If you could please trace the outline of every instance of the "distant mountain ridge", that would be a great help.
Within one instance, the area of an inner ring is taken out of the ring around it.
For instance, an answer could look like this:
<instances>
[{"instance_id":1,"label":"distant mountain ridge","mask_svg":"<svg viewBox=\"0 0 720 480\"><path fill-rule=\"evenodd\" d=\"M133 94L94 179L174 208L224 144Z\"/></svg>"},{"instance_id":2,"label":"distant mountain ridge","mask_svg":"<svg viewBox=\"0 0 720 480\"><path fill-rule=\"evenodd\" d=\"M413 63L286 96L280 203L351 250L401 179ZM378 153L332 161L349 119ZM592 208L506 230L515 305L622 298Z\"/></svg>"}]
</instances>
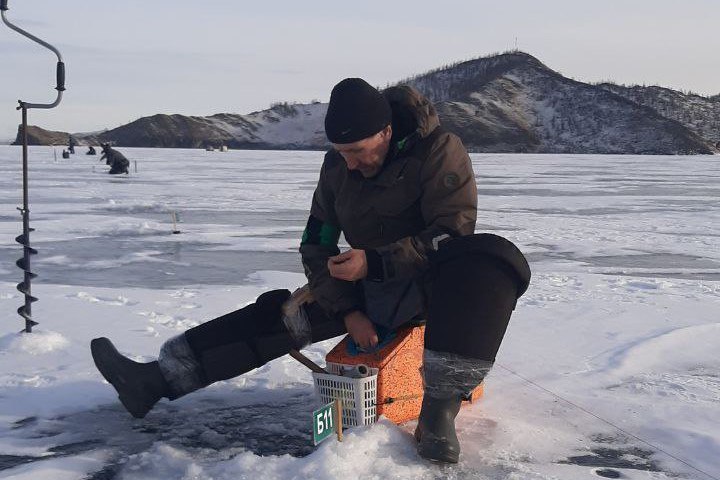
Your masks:
<instances>
[{"instance_id":1,"label":"distant mountain ridge","mask_svg":"<svg viewBox=\"0 0 720 480\"><path fill-rule=\"evenodd\" d=\"M680 92L661 87L628 87L606 83L593 85L566 78L529 54L513 51L447 66L397 82L411 84L431 99L436 107L443 126L459 135L472 152L675 154L707 154L720 152L720 95L705 97ZM279 103L266 110L246 114L221 113L205 117L157 114L104 132L72 134L82 144L113 143L118 146L199 148L226 145L231 148L256 149L298 149L321 150L329 146L325 137L323 121L328 104L315 102L308 104ZM29 126L28 135L31 144L66 144L68 134Z\"/></svg>"},{"instance_id":2,"label":"distant mountain ridge","mask_svg":"<svg viewBox=\"0 0 720 480\"><path fill-rule=\"evenodd\" d=\"M658 86L633 86L629 87L602 82L599 86L641 105L648 106L663 116L677 121L717 145L720 140L720 95L705 97L691 93L684 93Z\"/></svg>"}]
</instances>

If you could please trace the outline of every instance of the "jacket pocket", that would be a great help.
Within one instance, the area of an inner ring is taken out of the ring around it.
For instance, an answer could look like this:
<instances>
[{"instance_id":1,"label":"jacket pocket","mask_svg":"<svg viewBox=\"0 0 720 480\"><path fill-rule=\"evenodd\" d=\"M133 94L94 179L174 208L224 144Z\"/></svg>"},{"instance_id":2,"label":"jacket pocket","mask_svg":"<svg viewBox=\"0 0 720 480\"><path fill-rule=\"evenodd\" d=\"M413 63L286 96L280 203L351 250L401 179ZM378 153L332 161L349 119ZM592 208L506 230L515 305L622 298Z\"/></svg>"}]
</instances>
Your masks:
<instances>
[{"instance_id":1,"label":"jacket pocket","mask_svg":"<svg viewBox=\"0 0 720 480\"><path fill-rule=\"evenodd\" d=\"M402 213L410 210L414 208L419 212L420 204L421 190L419 186L410 182L405 179L398 179L397 183L384 189L377 197L374 207L378 215L385 217L394 217Z\"/></svg>"}]
</instances>

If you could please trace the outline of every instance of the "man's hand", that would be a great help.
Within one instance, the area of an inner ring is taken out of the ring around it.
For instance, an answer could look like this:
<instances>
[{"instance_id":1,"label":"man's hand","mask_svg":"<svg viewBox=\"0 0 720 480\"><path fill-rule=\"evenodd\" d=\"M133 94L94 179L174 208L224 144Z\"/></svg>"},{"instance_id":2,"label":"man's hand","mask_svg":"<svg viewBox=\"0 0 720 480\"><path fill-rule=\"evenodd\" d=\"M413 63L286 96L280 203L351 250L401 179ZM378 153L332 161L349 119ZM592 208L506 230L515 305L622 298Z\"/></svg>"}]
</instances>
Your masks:
<instances>
[{"instance_id":1,"label":"man's hand","mask_svg":"<svg viewBox=\"0 0 720 480\"><path fill-rule=\"evenodd\" d=\"M366 254L364 250L360 249L351 249L338 255L329 258L327 264L330 275L335 278L347 281L355 281L366 277L368 269Z\"/></svg>"},{"instance_id":2,"label":"man's hand","mask_svg":"<svg viewBox=\"0 0 720 480\"><path fill-rule=\"evenodd\" d=\"M345 316L344 321L347 330L351 337L360 348L368 350L378 345L378 338L377 333L372 323L366 315L360 311L353 311Z\"/></svg>"}]
</instances>

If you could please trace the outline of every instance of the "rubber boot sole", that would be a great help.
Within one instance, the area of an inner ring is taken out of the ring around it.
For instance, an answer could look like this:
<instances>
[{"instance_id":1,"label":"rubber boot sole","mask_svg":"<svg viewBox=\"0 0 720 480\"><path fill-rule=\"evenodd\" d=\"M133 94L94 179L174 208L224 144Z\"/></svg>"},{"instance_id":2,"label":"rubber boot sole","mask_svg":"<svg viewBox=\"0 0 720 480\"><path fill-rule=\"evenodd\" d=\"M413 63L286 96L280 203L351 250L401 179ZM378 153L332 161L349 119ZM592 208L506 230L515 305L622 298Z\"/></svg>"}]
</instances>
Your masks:
<instances>
[{"instance_id":1,"label":"rubber boot sole","mask_svg":"<svg viewBox=\"0 0 720 480\"><path fill-rule=\"evenodd\" d=\"M452 397L440 399L425 395L423 401L414 438L418 440L417 452L421 457L432 462L458 464L460 452L460 446L455 429L455 419L460 409L461 399Z\"/></svg>"},{"instance_id":2,"label":"rubber boot sole","mask_svg":"<svg viewBox=\"0 0 720 480\"><path fill-rule=\"evenodd\" d=\"M459 450L449 449L446 441L440 440L436 440L429 438L433 435L425 435L424 439L420 428L418 426L414 434L415 437L418 442L417 451L422 458L435 463L455 464L459 462Z\"/></svg>"}]
</instances>

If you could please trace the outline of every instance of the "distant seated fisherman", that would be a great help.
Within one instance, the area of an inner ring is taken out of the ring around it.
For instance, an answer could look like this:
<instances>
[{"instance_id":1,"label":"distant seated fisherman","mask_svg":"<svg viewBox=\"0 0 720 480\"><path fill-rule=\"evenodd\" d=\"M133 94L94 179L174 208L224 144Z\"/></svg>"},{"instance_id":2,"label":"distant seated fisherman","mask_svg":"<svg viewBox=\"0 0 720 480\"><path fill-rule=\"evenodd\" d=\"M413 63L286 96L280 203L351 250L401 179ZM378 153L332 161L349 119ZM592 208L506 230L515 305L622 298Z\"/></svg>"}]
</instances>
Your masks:
<instances>
[{"instance_id":1,"label":"distant seated fisherman","mask_svg":"<svg viewBox=\"0 0 720 480\"><path fill-rule=\"evenodd\" d=\"M94 147L93 146L89 146L89 148L87 152L86 151L86 155L96 155L96 151Z\"/></svg>"},{"instance_id":2,"label":"distant seated fisherman","mask_svg":"<svg viewBox=\"0 0 720 480\"><path fill-rule=\"evenodd\" d=\"M358 349L373 350L384 342L385 334L405 325L426 324L424 360L424 398L416 432L419 455L432 461L457 463L460 450L454 423L462 401L483 381L493 364L516 301L528 287L531 272L521 252L507 239L489 234L474 234L477 212L477 189L469 155L458 137L442 128L433 105L411 86L392 87L380 92L360 78L347 78L333 88L325 120L325 131L333 147L326 153L299 250L314 301L305 303L294 315L283 309L291 294L285 289L263 293L253 304L197 326L163 343L156 362L137 363L121 355L107 338L93 339L91 349L97 368L116 389L125 408L136 417L143 417L161 397L175 399L212 383L243 374L289 352L347 332ZM352 248L341 253L337 244L341 231Z\"/></svg>"}]
</instances>

